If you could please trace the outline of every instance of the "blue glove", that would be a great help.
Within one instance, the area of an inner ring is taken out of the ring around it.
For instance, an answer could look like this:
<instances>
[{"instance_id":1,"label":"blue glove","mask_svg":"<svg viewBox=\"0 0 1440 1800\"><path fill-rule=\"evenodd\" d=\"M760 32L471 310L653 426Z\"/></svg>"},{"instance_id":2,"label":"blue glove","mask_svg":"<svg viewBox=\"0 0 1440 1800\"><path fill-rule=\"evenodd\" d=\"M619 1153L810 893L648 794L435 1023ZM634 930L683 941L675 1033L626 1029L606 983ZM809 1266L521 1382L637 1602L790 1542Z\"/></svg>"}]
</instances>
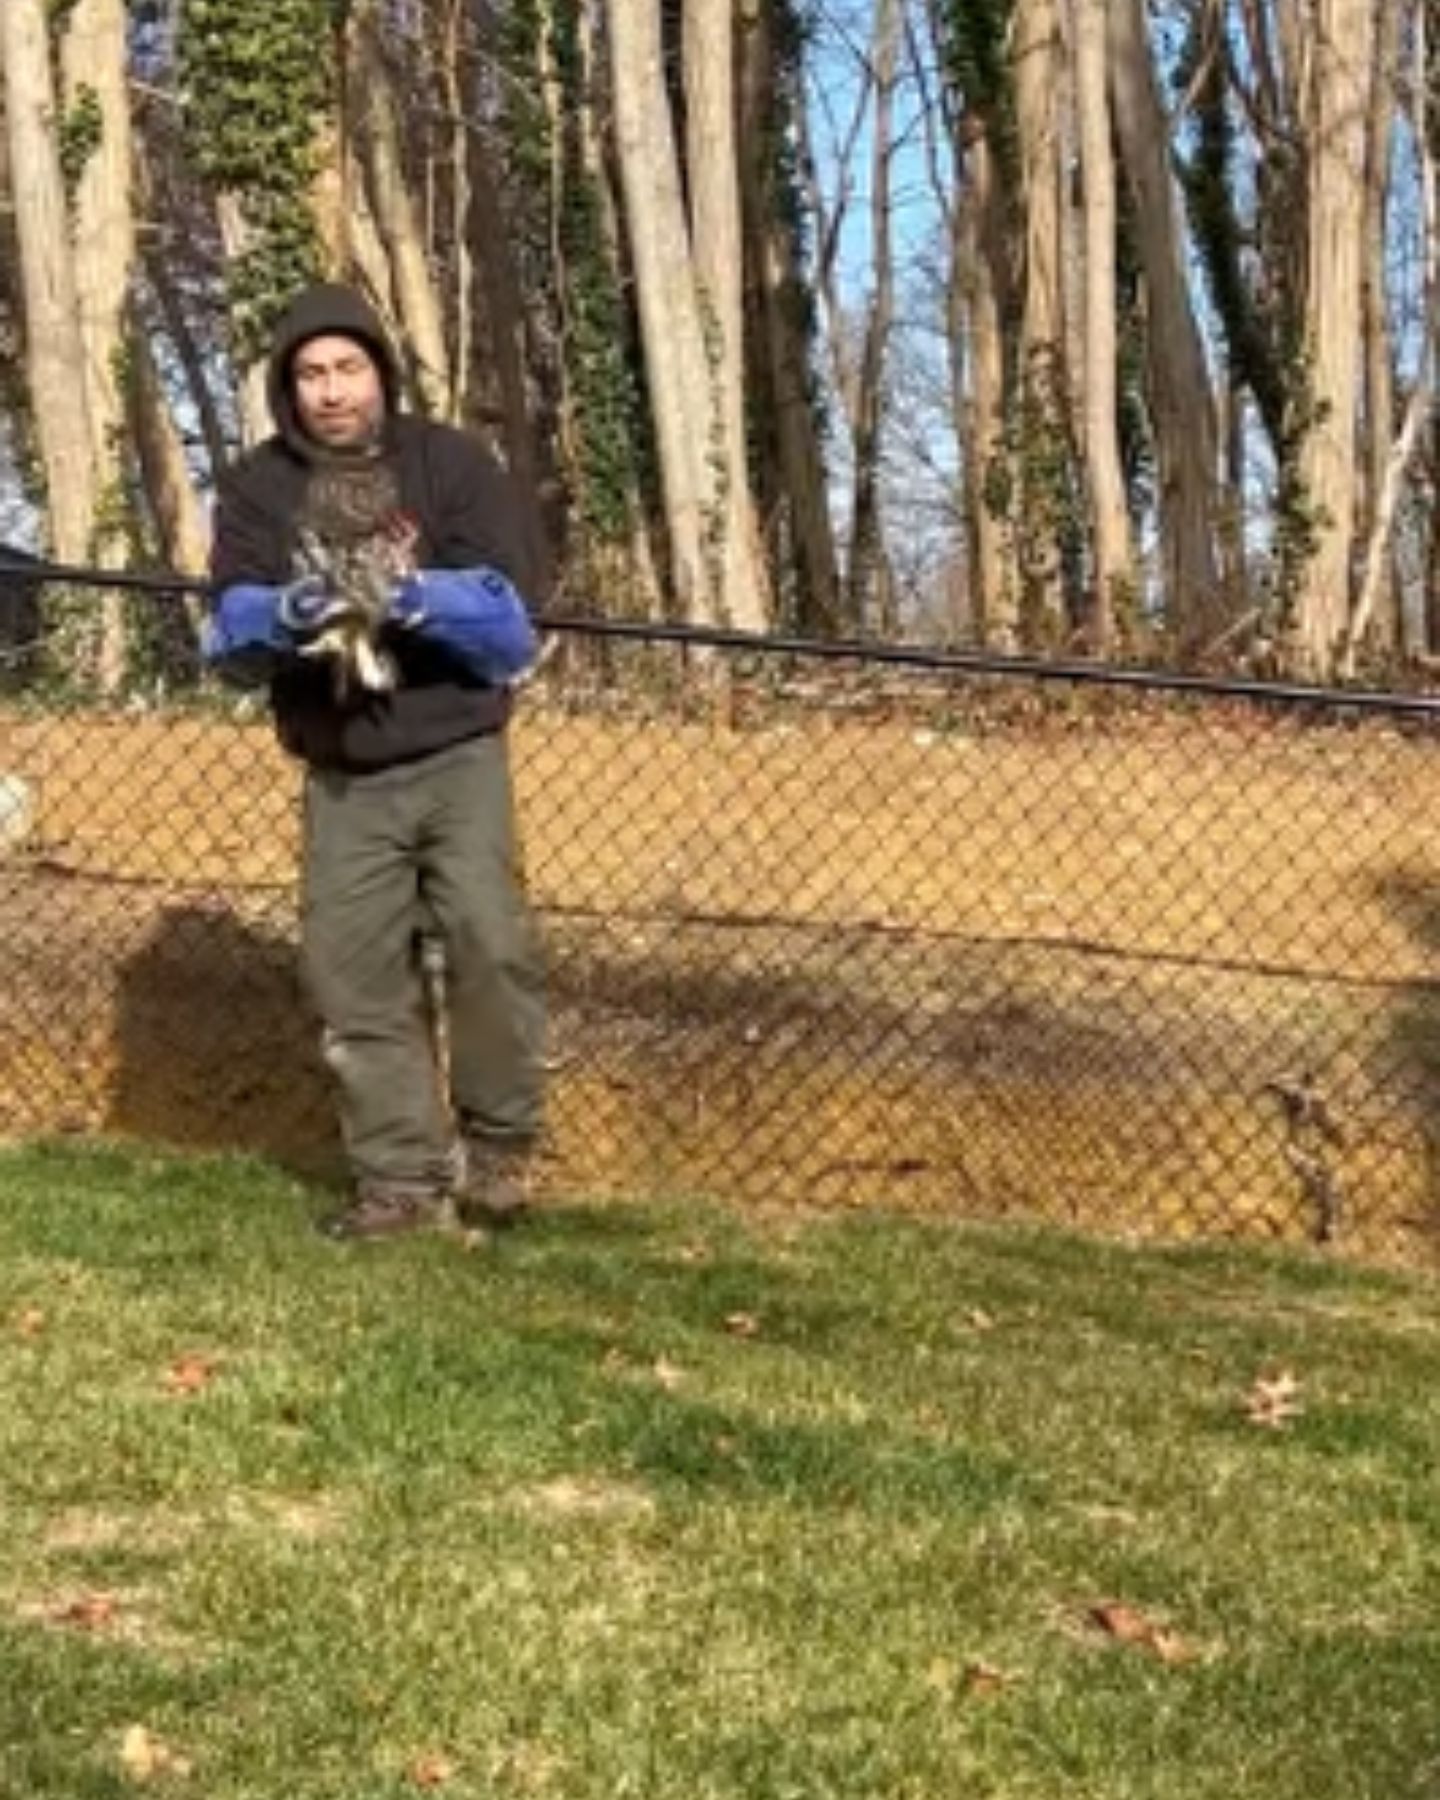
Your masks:
<instances>
[{"instance_id":1,"label":"blue glove","mask_svg":"<svg viewBox=\"0 0 1440 1800\"><path fill-rule=\"evenodd\" d=\"M465 570L424 570L403 583L386 618L398 628L414 632L446 650L469 673L497 686L515 680L533 664L538 648L537 638L523 600L508 579L493 568L481 567Z\"/></svg>"},{"instance_id":2,"label":"blue glove","mask_svg":"<svg viewBox=\"0 0 1440 1800\"><path fill-rule=\"evenodd\" d=\"M325 576L310 572L280 589L276 597L275 617L280 627L294 639L302 641L314 638L340 619L352 616L356 609L350 601L332 590Z\"/></svg>"}]
</instances>

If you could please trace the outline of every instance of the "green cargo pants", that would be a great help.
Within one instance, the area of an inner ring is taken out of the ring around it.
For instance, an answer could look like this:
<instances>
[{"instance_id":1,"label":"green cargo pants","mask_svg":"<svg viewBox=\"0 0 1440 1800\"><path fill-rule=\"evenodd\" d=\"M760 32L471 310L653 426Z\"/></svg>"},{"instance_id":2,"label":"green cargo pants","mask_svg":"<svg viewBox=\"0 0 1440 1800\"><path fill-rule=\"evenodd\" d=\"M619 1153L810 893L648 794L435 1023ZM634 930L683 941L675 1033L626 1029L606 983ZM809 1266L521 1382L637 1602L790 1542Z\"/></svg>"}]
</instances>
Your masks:
<instances>
[{"instance_id":1,"label":"green cargo pants","mask_svg":"<svg viewBox=\"0 0 1440 1800\"><path fill-rule=\"evenodd\" d=\"M518 870L507 752L503 736L487 734L407 764L364 775L312 770L306 783L302 946L306 978L323 1023L325 1058L338 1083L342 1134L356 1185L363 1192L395 1187L434 1189L453 1175L455 1133L516 1145L533 1137L541 1123L544 1015L541 958ZM444 946L450 1094L441 1094L417 951L421 928L437 932Z\"/></svg>"}]
</instances>

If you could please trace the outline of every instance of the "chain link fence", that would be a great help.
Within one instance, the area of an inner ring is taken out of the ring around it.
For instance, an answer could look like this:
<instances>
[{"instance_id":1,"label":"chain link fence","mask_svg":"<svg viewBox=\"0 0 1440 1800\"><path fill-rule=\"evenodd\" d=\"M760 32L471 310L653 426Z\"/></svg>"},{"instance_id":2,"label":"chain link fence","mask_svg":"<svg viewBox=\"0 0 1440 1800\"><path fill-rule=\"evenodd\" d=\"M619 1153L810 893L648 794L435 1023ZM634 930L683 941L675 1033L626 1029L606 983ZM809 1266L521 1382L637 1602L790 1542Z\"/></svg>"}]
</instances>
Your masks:
<instances>
[{"instance_id":1,"label":"chain link fence","mask_svg":"<svg viewBox=\"0 0 1440 1800\"><path fill-rule=\"evenodd\" d=\"M1100 1231L1321 1240L1367 1255L1427 1259L1440 1222L1434 1152L1440 1116L1440 759L1433 702L1020 666L977 657L815 646L554 621L544 667L523 693L511 736L528 880L547 943L553 1016L547 1178L560 1192L708 1193L781 1206L919 1208L954 1214L1038 1216ZM328 1093L295 963L298 773L274 744L262 706L194 688L109 703L44 679L19 643L10 647L0 707L0 1131L121 1133L186 1145L251 1147L318 1175L338 1169ZM185 640L151 616L180 602L151 595L125 601L156 642Z\"/></svg>"}]
</instances>

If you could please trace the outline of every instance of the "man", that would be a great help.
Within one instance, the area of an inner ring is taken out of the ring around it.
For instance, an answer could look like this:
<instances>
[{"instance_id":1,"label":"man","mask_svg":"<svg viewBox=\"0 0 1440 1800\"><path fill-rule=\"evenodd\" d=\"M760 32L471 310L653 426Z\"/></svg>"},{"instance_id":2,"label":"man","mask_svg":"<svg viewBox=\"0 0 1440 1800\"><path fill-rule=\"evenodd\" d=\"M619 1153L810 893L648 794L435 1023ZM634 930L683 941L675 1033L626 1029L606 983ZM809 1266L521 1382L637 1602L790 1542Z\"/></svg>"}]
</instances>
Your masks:
<instances>
[{"instance_id":1,"label":"man","mask_svg":"<svg viewBox=\"0 0 1440 1800\"><path fill-rule=\"evenodd\" d=\"M464 1221L507 1223L524 1209L529 1161L541 1120L543 1003L535 935L518 881L505 736L513 680L534 660L535 636L516 586L527 578L515 502L500 466L467 434L398 410L399 368L376 313L353 289L320 283L299 295L276 328L267 376L275 434L241 459L219 484L211 570L214 604L206 654L231 679L267 678L280 741L306 763L302 946L306 977L324 1023L324 1055L338 1082L341 1127L354 1182L350 1204L321 1227L338 1238L370 1239L428 1226L455 1208ZM440 1094L417 953L422 928L444 942L450 1094ZM372 626L385 677L358 680L339 665L345 645ZM377 622L354 590L357 566L379 573L383 616Z\"/></svg>"}]
</instances>

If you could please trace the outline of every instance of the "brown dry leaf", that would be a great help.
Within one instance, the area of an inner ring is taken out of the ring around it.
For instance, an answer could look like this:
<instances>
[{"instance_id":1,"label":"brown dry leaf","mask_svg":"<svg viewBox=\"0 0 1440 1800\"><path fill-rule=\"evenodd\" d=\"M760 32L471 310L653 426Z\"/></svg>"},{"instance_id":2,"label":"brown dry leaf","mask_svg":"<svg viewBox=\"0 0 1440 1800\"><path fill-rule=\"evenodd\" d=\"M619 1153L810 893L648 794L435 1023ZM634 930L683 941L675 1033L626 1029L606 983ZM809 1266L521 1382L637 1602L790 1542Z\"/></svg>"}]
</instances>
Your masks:
<instances>
[{"instance_id":1,"label":"brown dry leaf","mask_svg":"<svg viewBox=\"0 0 1440 1800\"><path fill-rule=\"evenodd\" d=\"M1014 1683L1016 1676L982 1659L973 1659L962 1666L949 1657L941 1656L935 1658L928 1667L925 1678L926 1685L937 1693L950 1696L958 1692L973 1698L991 1698Z\"/></svg>"},{"instance_id":2,"label":"brown dry leaf","mask_svg":"<svg viewBox=\"0 0 1440 1800\"><path fill-rule=\"evenodd\" d=\"M117 1598L110 1593L98 1592L82 1595L56 1605L49 1615L54 1623L74 1626L83 1630L99 1630L114 1621L118 1606Z\"/></svg>"},{"instance_id":3,"label":"brown dry leaf","mask_svg":"<svg viewBox=\"0 0 1440 1800\"><path fill-rule=\"evenodd\" d=\"M998 1322L993 1315L981 1308L975 1307L967 1310L963 1316L963 1323L969 1329L976 1332L987 1332L994 1329Z\"/></svg>"},{"instance_id":4,"label":"brown dry leaf","mask_svg":"<svg viewBox=\"0 0 1440 1800\"><path fill-rule=\"evenodd\" d=\"M761 1323L755 1314L744 1311L735 1311L726 1315L723 1320L724 1329L731 1335L742 1338L752 1338L758 1335Z\"/></svg>"},{"instance_id":5,"label":"brown dry leaf","mask_svg":"<svg viewBox=\"0 0 1440 1800\"><path fill-rule=\"evenodd\" d=\"M456 1775L456 1765L443 1754L430 1753L417 1758L408 1771L408 1779L415 1787L423 1789L436 1789L448 1784Z\"/></svg>"},{"instance_id":6,"label":"brown dry leaf","mask_svg":"<svg viewBox=\"0 0 1440 1800\"><path fill-rule=\"evenodd\" d=\"M120 1762L129 1778L138 1783L145 1783L166 1775L182 1777L191 1773L191 1763L142 1724L132 1724L123 1731L120 1750Z\"/></svg>"},{"instance_id":7,"label":"brown dry leaf","mask_svg":"<svg viewBox=\"0 0 1440 1800\"><path fill-rule=\"evenodd\" d=\"M1164 1663L1173 1666L1192 1660L1195 1653L1185 1640L1138 1609L1122 1602L1108 1602L1091 1607L1086 1615L1089 1622L1113 1639L1148 1650Z\"/></svg>"},{"instance_id":8,"label":"brown dry leaf","mask_svg":"<svg viewBox=\"0 0 1440 1800\"><path fill-rule=\"evenodd\" d=\"M1162 1628L1155 1632L1150 1641L1150 1647L1161 1661L1167 1665L1178 1666L1195 1660L1198 1653L1195 1648L1175 1632Z\"/></svg>"},{"instance_id":9,"label":"brown dry leaf","mask_svg":"<svg viewBox=\"0 0 1440 1800\"><path fill-rule=\"evenodd\" d=\"M15 1316L15 1329L20 1336L29 1339L34 1339L42 1332L46 1324L46 1315L40 1307L31 1306L23 1309Z\"/></svg>"},{"instance_id":10,"label":"brown dry leaf","mask_svg":"<svg viewBox=\"0 0 1440 1800\"><path fill-rule=\"evenodd\" d=\"M1272 1429L1280 1428L1302 1413L1304 1408L1300 1398L1300 1384L1291 1371L1283 1369L1270 1376L1258 1376L1244 1400L1245 1415L1252 1424Z\"/></svg>"},{"instance_id":11,"label":"brown dry leaf","mask_svg":"<svg viewBox=\"0 0 1440 1800\"><path fill-rule=\"evenodd\" d=\"M652 1373L657 1383L667 1391L673 1391L680 1386L685 1378L685 1372L681 1367L663 1356L657 1359L652 1367Z\"/></svg>"},{"instance_id":12,"label":"brown dry leaf","mask_svg":"<svg viewBox=\"0 0 1440 1800\"><path fill-rule=\"evenodd\" d=\"M167 1370L163 1382L166 1392L175 1395L187 1395L203 1391L210 1383L218 1367L218 1357L201 1353L190 1353L174 1361Z\"/></svg>"},{"instance_id":13,"label":"brown dry leaf","mask_svg":"<svg viewBox=\"0 0 1440 1800\"><path fill-rule=\"evenodd\" d=\"M1127 1643L1147 1643L1156 1628L1153 1622L1137 1609L1123 1603L1107 1603L1091 1607L1087 1615L1090 1621L1108 1636Z\"/></svg>"},{"instance_id":14,"label":"brown dry leaf","mask_svg":"<svg viewBox=\"0 0 1440 1800\"><path fill-rule=\"evenodd\" d=\"M1016 1678L1013 1673L1005 1671L983 1660L974 1660L966 1666L963 1677L964 1691L970 1695L983 1698L997 1693L1012 1685Z\"/></svg>"}]
</instances>

